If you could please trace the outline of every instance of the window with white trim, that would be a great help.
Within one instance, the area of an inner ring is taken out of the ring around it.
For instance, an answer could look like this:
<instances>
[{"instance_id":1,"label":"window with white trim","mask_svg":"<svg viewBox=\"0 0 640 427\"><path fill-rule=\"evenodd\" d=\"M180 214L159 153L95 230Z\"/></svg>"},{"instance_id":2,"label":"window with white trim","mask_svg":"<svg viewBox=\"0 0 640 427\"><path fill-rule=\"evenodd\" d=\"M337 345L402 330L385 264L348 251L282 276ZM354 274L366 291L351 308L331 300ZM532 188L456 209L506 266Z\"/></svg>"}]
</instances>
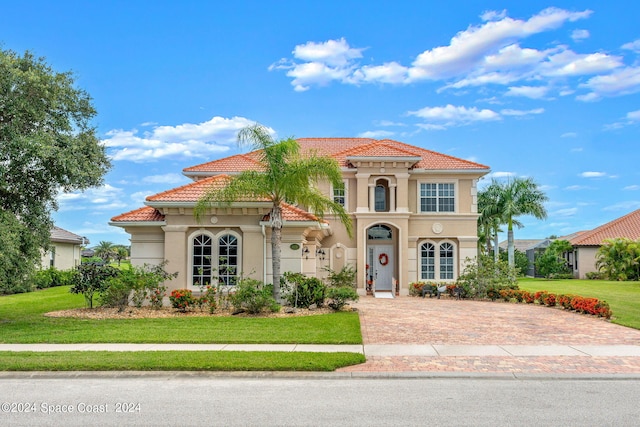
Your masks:
<instances>
[{"instance_id":1,"label":"window with white trim","mask_svg":"<svg viewBox=\"0 0 640 427\"><path fill-rule=\"evenodd\" d=\"M420 275L420 280L453 280L455 273L455 245L449 242L443 242L438 245L431 242L425 242L420 245L419 250L420 257L419 261Z\"/></svg>"},{"instance_id":2,"label":"window with white trim","mask_svg":"<svg viewBox=\"0 0 640 427\"><path fill-rule=\"evenodd\" d=\"M454 255L453 244L445 242L440 245L439 264L440 262L440 279L447 280L452 280L454 277Z\"/></svg>"},{"instance_id":3,"label":"window with white trim","mask_svg":"<svg viewBox=\"0 0 640 427\"><path fill-rule=\"evenodd\" d=\"M420 183L420 212L455 212L455 183Z\"/></svg>"},{"instance_id":4,"label":"window with white trim","mask_svg":"<svg viewBox=\"0 0 640 427\"><path fill-rule=\"evenodd\" d=\"M435 280L435 245L428 242L421 245L421 279L426 280Z\"/></svg>"},{"instance_id":5,"label":"window with white trim","mask_svg":"<svg viewBox=\"0 0 640 427\"><path fill-rule=\"evenodd\" d=\"M346 208L347 206L347 182L343 180L343 184L342 188L338 188L334 187L332 190L333 194L333 200L336 204L337 203Z\"/></svg>"},{"instance_id":6,"label":"window with white trim","mask_svg":"<svg viewBox=\"0 0 640 427\"><path fill-rule=\"evenodd\" d=\"M191 282L193 286L198 287L214 284L215 277L220 285L232 286L236 284L240 266L240 238L233 233L224 232L216 236L206 233L199 234L194 236L191 241L192 258L191 259Z\"/></svg>"}]
</instances>

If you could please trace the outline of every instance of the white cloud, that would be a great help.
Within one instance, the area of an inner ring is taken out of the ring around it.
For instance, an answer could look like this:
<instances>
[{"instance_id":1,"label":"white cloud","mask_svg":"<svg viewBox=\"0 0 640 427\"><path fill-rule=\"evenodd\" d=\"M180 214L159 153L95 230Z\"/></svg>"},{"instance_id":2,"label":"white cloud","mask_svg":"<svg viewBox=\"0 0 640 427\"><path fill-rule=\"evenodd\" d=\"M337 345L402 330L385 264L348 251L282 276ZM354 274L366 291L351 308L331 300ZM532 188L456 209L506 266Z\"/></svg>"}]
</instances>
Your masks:
<instances>
[{"instance_id":1,"label":"white cloud","mask_svg":"<svg viewBox=\"0 0 640 427\"><path fill-rule=\"evenodd\" d=\"M501 11L486 11L481 14L480 17L483 21L491 21L503 19L506 15L508 10L504 9Z\"/></svg>"},{"instance_id":2,"label":"white cloud","mask_svg":"<svg viewBox=\"0 0 640 427\"><path fill-rule=\"evenodd\" d=\"M551 216L569 217L574 216L578 213L578 208L574 207L572 208L560 209L552 213Z\"/></svg>"},{"instance_id":3,"label":"white cloud","mask_svg":"<svg viewBox=\"0 0 640 427\"><path fill-rule=\"evenodd\" d=\"M578 175L585 178L594 178L603 177L607 175L605 172L591 171L585 171Z\"/></svg>"},{"instance_id":4,"label":"white cloud","mask_svg":"<svg viewBox=\"0 0 640 427\"><path fill-rule=\"evenodd\" d=\"M377 126L386 127L390 127L394 126L403 127L408 126L404 123L400 122L395 122L387 120L380 120L373 123Z\"/></svg>"},{"instance_id":5,"label":"white cloud","mask_svg":"<svg viewBox=\"0 0 640 427\"><path fill-rule=\"evenodd\" d=\"M575 147L577 148L573 148L569 151L572 152L582 152L584 149L581 147Z\"/></svg>"},{"instance_id":6,"label":"white cloud","mask_svg":"<svg viewBox=\"0 0 640 427\"><path fill-rule=\"evenodd\" d=\"M577 42L581 41L590 37L590 34L588 30L582 29L577 29L573 31L572 30L571 37L572 39Z\"/></svg>"},{"instance_id":7,"label":"white cloud","mask_svg":"<svg viewBox=\"0 0 640 427\"><path fill-rule=\"evenodd\" d=\"M627 113L626 117L629 121L633 122L637 122L640 121L640 110L638 110L631 112Z\"/></svg>"},{"instance_id":8,"label":"white cloud","mask_svg":"<svg viewBox=\"0 0 640 427\"><path fill-rule=\"evenodd\" d=\"M623 190L630 191L635 191L640 190L640 185L630 185L625 187L624 186Z\"/></svg>"},{"instance_id":9,"label":"white cloud","mask_svg":"<svg viewBox=\"0 0 640 427\"><path fill-rule=\"evenodd\" d=\"M509 84L518 80L535 78L545 74L561 76L592 73L620 65L618 60L602 53L579 55L562 46L542 51L535 49L519 47L518 41L537 34L557 29L565 23L587 18L593 13L589 10L574 12L553 7L545 9L526 20L510 18L505 11L488 11L481 14L482 24L468 27L451 38L449 44L428 49L419 54L409 67L396 60L380 64L359 65L364 48L351 47L345 38L318 42L311 41L294 47L292 59L284 58L270 66L268 70L286 70L295 91L304 91L315 85L323 86L335 81L350 84L374 83L405 84L426 80L457 80L447 84L446 88L458 88L491 84Z\"/></svg>"},{"instance_id":10,"label":"white cloud","mask_svg":"<svg viewBox=\"0 0 640 427\"><path fill-rule=\"evenodd\" d=\"M120 209L126 207L126 203L122 203L124 192L121 188L114 187L109 184L102 185L104 186L89 189L82 192L63 193L58 196L59 208L59 212L86 210L99 210Z\"/></svg>"},{"instance_id":11,"label":"white cloud","mask_svg":"<svg viewBox=\"0 0 640 427\"><path fill-rule=\"evenodd\" d=\"M417 124L417 127L424 130L431 131L435 131L446 130L447 127L443 125L429 124Z\"/></svg>"},{"instance_id":12,"label":"white cloud","mask_svg":"<svg viewBox=\"0 0 640 427\"><path fill-rule=\"evenodd\" d=\"M574 191L584 190L588 190L591 189L591 188L587 186L577 185L573 185L565 187L565 190Z\"/></svg>"},{"instance_id":13,"label":"white cloud","mask_svg":"<svg viewBox=\"0 0 640 427\"><path fill-rule=\"evenodd\" d=\"M490 177L498 179L501 178L507 178L516 176L517 174L513 172L501 171L503 172L495 172L488 174L491 176Z\"/></svg>"},{"instance_id":14,"label":"white cloud","mask_svg":"<svg viewBox=\"0 0 640 427\"><path fill-rule=\"evenodd\" d=\"M507 116L524 116L536 114L541 114L545 112L544 108L538 108L536 109L526 110L504 109L500 111L501 114Z\"/></svg>"},{"instance_id":15,"label":"white cloud","mask_svg":"<svg viewBox=\"0 0 640 427\"><path fill-rule=\"evenodd\" d=\"M630 94L640 91L640 67L628 67L616 71L608 75L603 75L592 77L585 83L579 86L592 90L591 92L585 95L578 96L577 99L583 101L593 101L598 100L603 97L609 97Z\"/></svg>"},{"instance_id":16,"label":"white cloud","mask_svg":"<svg viewBox=\"0 0 640 427\"><path fill-rule=\"evenodd\" d=\"M131 200L136 203L136 205L143 205L147 197L154 194L153 192L145 191L139 191L141 192L136 192L131 194L130 197Z\"/></svg>"},{"instance_id":17,"label":"white cloud","mask_svg":"<svg viewBox=\"0 0 640 427\"><path fill-rule=\"evenodd\" d=\"M631 200L633 201L626 201L605 207L603 210L608 211L630 211L635 210L640 208L640 201L636 200Z\"/></svg>"},{"instance_id":18,"label":"white cloud","mask_svg":"<svg viewBox=\"0 0 640 427\"><path fill-rule=\"evenodd\" d=\"M451 78L469 72L482 63L485 56L489 55L510 44L515 40L522 39L532 35L558 28L565 22L586 18L592 13L588 10L581 12L571 12L556 8L548 8L526 21L505 17L498 21L490 21L480 26L472 26L453 37L448 46L441 46L426 51L418 55L409 72L409 80L414 81L426 79L442 79Z\"/></svg>"},{"instance_id":19,"label":"white cloud","mask_svg":"<svg viewBox=\"0 0 640 427\"><path fill-rule=\"evenodd\" d=\"M378 130L376 131L368 131L358 134L358 137L365 138L374 138L372 139L381 138L386 138L394 135L396 133L389 131L382 130Z\"/></svg>"},{"instance_id":20,"label":"white cloud","mask_svg":"<svg viewBox=\"0 0 640 427\"><path fill-rule=\"evenodd\" d=\"M449 104L443 107L426 107L416 111L410 111L407 114L421 118L428 122L440 122L441 125L446 127L469 124L473 122L484 121L493 121L501 119L500 115L494 111L489 109L479 109L475 107L468 108L463 106L454 106Z\"/></svg>"},{"instance_id":21,"label":"white cloud","mask_svg":"<svg viewBox=\"0 0 640 427\"><path fill-rule=\"evenodd\" d=\"M190 181L184 175L176 173L166 173L168 174L156 175L148 176L143 178L142 181L146 183L159 184L170 184L172 185Z\"/></svg>"},{"instance_id":22,"label":"white cloud","mask_svg":"<svg viewBox=\"0 0 640 427\"><path fill-rule=\"evenodd\" d=\"M621 46L623 50L624 49L627 50L631 50L635 52L636 53L640 53L640 39L639 39L632 42L627 43Z\"/></svg>"},{"instance_id":23,"label":"white cloud","mask_svg":"<svg viewBox=\"0 0 640 427\"><path fill-rule=\"evenodd\" d=\"M125 160L141 163L169 157L174 158L205 158L211 155L227 151L230 145L234 144L239 130L256 122L243 117L224 118L214 116L211 120L197 124L187 123L175 126L157 126L139 136L137 130L112 130L106 133L107 138L101 140L109 150L110 157L116 161ZM270 133L275 134L272 128L267 128Z\"/></svg>"},{"instance_id":24,"label":"white cloud","mask_svg":"<svg viewBox=\"0 0 640 427\"><path fill-rule=\"evenodd\" d=\"M579 135L575 132L566 132L561 135L561 138L574 138L578 136Z\"/></svg>"},{"instance_id":25,"label":"white cloud","mask_svg":"<svg viewBox=\"0 0 640 427\"><path fill-rule=\"evenodd\" d=\"M548 87L542 86L520 86L518 87L509 87L508 92L504 95L509 96L520 96L529 98L534 99L540 99L545 97L549 89Z\"/></svg>"}]
</instances>

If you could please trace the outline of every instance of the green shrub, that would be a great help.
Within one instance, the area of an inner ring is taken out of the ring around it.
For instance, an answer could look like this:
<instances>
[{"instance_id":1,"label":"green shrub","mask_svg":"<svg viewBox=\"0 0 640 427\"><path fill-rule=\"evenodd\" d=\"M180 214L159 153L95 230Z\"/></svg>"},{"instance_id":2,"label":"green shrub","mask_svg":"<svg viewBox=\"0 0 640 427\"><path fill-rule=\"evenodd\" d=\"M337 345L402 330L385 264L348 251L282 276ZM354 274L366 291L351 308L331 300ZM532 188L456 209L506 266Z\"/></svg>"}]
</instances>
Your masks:
<instances>
[{"instance_id":1,"label":"green shrub","mask_svg":"<svg viewBox=\"0 0 640 427\"><path fill-rule=\"evenodd\" d=\"M256 314L268 309L274 312L278 312L280 307L272 296L272 286L268 286L257 280L248 278L240 278L234 288L235 293L229 293L229 298L232 305L236 310L244 310L251 314Z\"/></svg>"},{"instance_id":2,"label":"green shrub","mask_svg":"<svg viewBox=\"0 0 640 427\"><path fill-rule=\"evenodd\" d=\"M73 270L64 270L66 271L59 270L54 267L47 268L49 269L35 271L36 272L33 277L33 283L36 289L44 289L52 287L63 286L70 285L73 275Z\"/></svg>"},{"instance_id":3,"label":"green shrub","mask_svg":"<svg viewBox=\"0 0 640 427\"><path fill-rule=\"evenodd\" d=\"M130 297L132 291L132 287L126 277L119 276L110 278L103 289L99 292L99 301L101 306L112 308L118 308L118 312L122 312L129 305Z\"/></svg>"},{"instance_id":4,"label":"green shrub","mask_svg":"<svg viewBox=\"0 0 640 427\"><path fill-rule=\"evenodd\" d=\"M329 273L327 277L328 282L330 287L343 287L347 286L356 289L356 269L350 265L346 265L338 272L337 272L327 267L325 268Z\"/></svg>"},{"instance_id":5,"label":"green shrub","mask_svg":"<svg viewBox=\"0 0 640 427\"><path fill-rule=\"evenodd\" d=\"M291 306L298 307L307 308L313 304L321 307L324 303L327 287L320 279L312 277L307 277L300 273L294 273L288 272L283 274L283 278L281 284L281 291L284 298Z\"/></svg>"},{"instance_id":6,"label":"green shrub","mask_svg":"<svg viewBox=\"0 0 640 427\"><path fill-rule=\"evenodd\" d=\"M587 272L586 275L586 279L593 280L605 280L605 275L601 272Z\"/></svg>"},{"instance_id":7,"label":"green shrub","mask_svg":"<svg viewBox=\"0 0 640 427\"><path fill-rule=\"evenodd\" d=\"M469 298L489 298L493 300L500 298L499 290L506 289L517 289L517 276L515 268L509 267L507 261L499 261L495 263L492 257L481 256L477 259L471 259L467 258L465 261L466 266L463 272L458 279L458 286L462 287L464 295Z\"/></svg>"},{"instance_id":8,"label":"green shrub","mask_svg":"<svg viewBox=\"0 0 640 427\"><path fill-rule=\"evenodd\" d=\"M355 289L349 286L342 286L340 287L330 287L327 291L327 297L329 300L328 306L334 310L339 311L346 305L348 301L357 301L359 298L359 296Z\"/></svg>"}]
</instances>

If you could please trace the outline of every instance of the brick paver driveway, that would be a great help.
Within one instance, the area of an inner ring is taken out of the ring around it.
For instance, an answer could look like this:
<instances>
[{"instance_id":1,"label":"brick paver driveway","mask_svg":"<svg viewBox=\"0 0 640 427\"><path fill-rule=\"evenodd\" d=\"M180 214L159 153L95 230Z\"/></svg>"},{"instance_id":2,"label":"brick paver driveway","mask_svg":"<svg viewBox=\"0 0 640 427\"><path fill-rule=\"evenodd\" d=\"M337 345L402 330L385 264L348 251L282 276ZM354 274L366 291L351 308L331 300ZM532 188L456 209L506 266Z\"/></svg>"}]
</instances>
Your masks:
<instances>
[{"instance_id":1,"label":"brick paver driveway","mask_svg":"<svg viewBox=\"0 0 640 427\"><path fill-rule=\"evenodd\" d=\"M466 346L512 345L535 346L581 345L598 345L605 346L640 345L640 330L620 326L602 319L538 305L447 299L400 297L393 299L377 299L364 296L355 306L360 312L364 344L437 344ZM499 356L369 356L365 364L341 369L344 371L424 371L541 373L576 374L593 374L640 373L640 357L548 356L509 357Z\"/></svg>"}]
</instances>

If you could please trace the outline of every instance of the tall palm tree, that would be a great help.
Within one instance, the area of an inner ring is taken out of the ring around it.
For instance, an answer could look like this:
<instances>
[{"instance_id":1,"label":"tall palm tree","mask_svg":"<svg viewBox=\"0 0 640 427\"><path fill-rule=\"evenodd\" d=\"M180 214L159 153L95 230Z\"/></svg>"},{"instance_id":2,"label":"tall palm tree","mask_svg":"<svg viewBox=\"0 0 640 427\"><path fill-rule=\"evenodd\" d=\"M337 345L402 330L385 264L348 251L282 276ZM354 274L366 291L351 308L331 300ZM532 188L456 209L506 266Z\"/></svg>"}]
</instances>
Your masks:
<instances>
[{"instance_id":1,"label":"tall palm tree","mask_svg":"<svg viewBox=\"0 0 640 427\"><path fill-rule=\"evenodd\" d=\"M546 219L547 213L543 203L549 199L539 188L532 178L515 178L502 186L499 192L498 205L502 212L503 217L506 221L508 233L508 264L513 267L515 265L514 252L514 241L513 226L516 222L515 218L522 215L531 215L538 219Z\"/></svg>"},{"instance_id":2,"label":"tall palm tree","mask_svg":"<svg viewBox=\"0 0 640 427\"><path fill-rule=\"evenodd\" d=\"M478 221L479 235L483 237L482 241L485 245L486 249L486 255L489 255L491 250L491 239L494 238L494 259L497 263L499 253L497 240L500 229L500 225L504 223L502 216L502 211L498 205L501 186L497 181L492 180L491 184L478 193L478 211L480 215Z\"/></svg>"},{"instance_id":3,"label":"tall palm tree","mask_svg":"<svg viewBox=\"0 0 640 427\"><path fill-rule=\"evenodd\" d=\"M327 180L336 188L342 188L343 184L341 171L335 159L310 153L301 154L299 145L295 139L289 138L275 141L264 126L257 124L242 129L237 136L240 145L251 145L253 149L259 150L259 160L263 167L262 170L248 170L233 176L224 188L211 188L198 202L195 210L196 218L200 218L209 206L215 203L229 206L234 202L248 197L254 199L267 199L271 204L270 212L273 286L273 297L280 303L281 249L282 211L284 203L301 204L314 213L318 218L322 218L325 212L334 213L346 227L348 234L352 235L351 218L343 207L319 191L315 185L318 181Z\"/></svg>"}]
</instances>

